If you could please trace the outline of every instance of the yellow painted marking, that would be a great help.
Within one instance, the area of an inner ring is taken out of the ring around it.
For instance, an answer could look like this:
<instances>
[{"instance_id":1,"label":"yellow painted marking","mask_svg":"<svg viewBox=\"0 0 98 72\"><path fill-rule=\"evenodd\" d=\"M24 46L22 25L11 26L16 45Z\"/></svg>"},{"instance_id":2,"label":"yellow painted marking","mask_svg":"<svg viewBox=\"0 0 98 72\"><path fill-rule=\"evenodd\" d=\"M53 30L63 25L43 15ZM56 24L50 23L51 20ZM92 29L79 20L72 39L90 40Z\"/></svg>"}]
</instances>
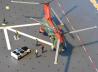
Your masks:
<instances>
[{"instance_id":1,"label":"yellow painted marking","mask_svg":"<svg viewBox=\"0 0 98 72\"><path fill-rule=\"evenodd\" d=\"M96 0L90 0L90 1L96 9L97 11L98 9L98 4Z\"/></svg>"}]
</instances>

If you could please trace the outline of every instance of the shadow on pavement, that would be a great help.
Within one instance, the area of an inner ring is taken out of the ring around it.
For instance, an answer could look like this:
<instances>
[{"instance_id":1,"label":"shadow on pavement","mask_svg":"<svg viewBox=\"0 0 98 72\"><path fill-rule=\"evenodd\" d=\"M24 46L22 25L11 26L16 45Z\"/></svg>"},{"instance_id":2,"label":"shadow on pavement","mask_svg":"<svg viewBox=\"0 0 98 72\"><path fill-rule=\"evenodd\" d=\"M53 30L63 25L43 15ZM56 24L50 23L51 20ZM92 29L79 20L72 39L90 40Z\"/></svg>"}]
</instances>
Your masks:
<instances>
[{"instance_id":1,"label":"shadow on pavement","mask_svg":"<svg viewBox=\"0 0 98 72\"><path fill-rule=\"evenodd\" d=\"M65 14L62 15L62 17L60 18L62 20L64 19L65 20L66 18L65 17L66 17L66 15L68 15L71 12L78 7L76 5L71 8L71 9L68 10ZM67 27L66 23L64 23L64 26L67 31L67 32L70 32L69 28ZM73 36L73 34L69 34L71 36L71 38L73 38L74 39L75 37ZM68 21L67 21L69 23ZM65 19L64 18L65 18Z\"/></svg>"},{"instance_id":2,"label":"shadow on pavement","mask_svg":"<svg viewBox=\"0 0 98 72\"><path fill-rule=\"evenodd\" d=\"M75 39L74 35L69 33L71 30L70 30L66 24L68 24L64 22L64 27L66 30L64 33L65 38L67 33L68 34L70 35L69 36L73 39Z\"/></svg>"},{"instance_id":3,"label":"shadow on pavement","mask_svg":"<svg viewBox=\"0 0 98 72\"><path fill-rule=\"evenodd\" d=\"M97 44L98 42L98 41L94 41L92 42L84 43L80 45L79 45L76 47L86 46L94 44Z\"/></svg>"},{"instance_id":4,"label":"shadow on pavement","mask_svg":"<svg viewBox=\"0 0 98 72\"><path fill-rule=\"evenodd\" d=\"M66 47L64 49L66 50L60 55L63 56L68 56L67 61L66 65L65 63L65 68L64 72L68 72L69 67L71 58L72 53L74 46L67 41L66 42Z\"/></svg>"},{"instance_id":5,"label":"shadow on pavement","mask_svg":"<svg viewBox=\"0 0 98 72\"><path fill-rule=\"evenodd\" d=\"M76 5L74 6L70 9L64 14L62 16L60 19L62 20L63 18L75 9L78 7Z\"/></svg>"},{"instance_id":6,"label":"shadow on pavement","mask_svg":"<svg viewBox=\"0 0 98 72\"><path fill-rule=\"evenodd\" d=\"M70 31L65 22L64 25L64 26L66 30L65 34L66 33L64 36L66 36L66 34L69 34L69 35L72 39L76 39L75 38L73 34L70 34L69 33Z\"/></svg>"}]
</instances>

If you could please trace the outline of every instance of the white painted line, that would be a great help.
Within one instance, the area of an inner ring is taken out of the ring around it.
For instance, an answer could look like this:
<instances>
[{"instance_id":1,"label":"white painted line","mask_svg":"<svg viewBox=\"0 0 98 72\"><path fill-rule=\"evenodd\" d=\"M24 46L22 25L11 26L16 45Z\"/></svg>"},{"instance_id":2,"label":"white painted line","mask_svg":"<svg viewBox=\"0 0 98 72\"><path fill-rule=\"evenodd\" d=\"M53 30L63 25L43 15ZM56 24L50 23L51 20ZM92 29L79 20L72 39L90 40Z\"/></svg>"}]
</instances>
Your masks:
<instances>
[{"instance_id":1,"label":"white painted line","mask_svg":"<svg viewBox=\"0 0 98 72\"><path fill-rule=\"evenodd\" d=\"M98 72L98 69L96 67L96 72Z\"/></svg>"},{"instance_id":2,"label":"white painted line","mask_svg":"<svg viewBox=\"0 0 98 72\"><path fill-rule=\"evenodd\" d=\"M59 51L60 40L58 38L57 45L55 57L54 64L58 64L58 61L57 63L58 59L58 55Z\"/></svg>"},{"instance_id":3,"label":"white painted line","mask_svg":"<svg viewBox=\"0 0 98 72\"><path fill-rule=\"evenodd\" d=\"M28 4L39 4L41 3L35 2L30 2L18 1L12 1L10 2L17 3Z\"/></svg>"},{"instance_id":4,"label":"white painted line","mask_svg":"<svg viewBox=\"0 0 98 72\"><path fill-rule=\"evenodd\" d=\"M0 29L6 29L4 28L8 29L6 28L11 28L24 27L31 26L42 25L39 23L34 23L30 24L26 24L18 25L10 26L6 26L0 27Z\"/></svg>"},{"instance_id":5,"label":"white painted line","mask_svg":"<svg viewBox=\"0 0 98 72\"><path fill-rule=\"evenodd\" d=\"M20 25L8 26L9 27L5 26L8 28L12 28L23 27L31 26L42 25L39 23L34 23L30 24L24 24Z\"/></svg>"},{"instance_id":6,"label":"white painted line","mask_svg":"<svg viewBox=\"0 0 98 72\"><path fill-rule=\"evenodd\" d=\"M36 40L37 39L39 41L49 45L52 46L52 43L48 42L38 38L27 34L22 32L18 31L18 33L26 37ZM17 30L9 28L8 30L9 30L16 33Z\"/></svg>"},{"instance_id":7,"label":"white painted line","mask_svg":"<svg viewBox=\"0 0 98 72\"><path fill-rule=\"evenodd\" d=\"M0 27L0 29L5 29L5 27Z\"/></svg>"},{"instance_id":8,"label":"white painted line","mask_svg":"<svg viewBox=\"0 0 98 72\"><path fill-rule=\"evenodd\" d=\"M11 47L8 35L7 30L8 29L4 29L4 33L5 37L8 50L11 50Z\"/></svg>"},{"instance_id":9,"label":"white painted line","mask_svg":"<svg viewBox=\"0 0 98 72\"><path fill-rule=\"evenodd\" d=\"M91 62L92 64L93 62L90 56L89 57L89 58Z\"/></svg>"},{"instance_id":10,"label":"white painted line","mask_svg":"<svg viewBox=\"0 0 98 72\"><path fill-rule=\"evenodd\" d=\"M81 29L69 32L70 33L75 33L87 30L96 29L98 27L96 26L92 26L94 27L84 28L86 29Z\"/></svg>"}]
</instances>

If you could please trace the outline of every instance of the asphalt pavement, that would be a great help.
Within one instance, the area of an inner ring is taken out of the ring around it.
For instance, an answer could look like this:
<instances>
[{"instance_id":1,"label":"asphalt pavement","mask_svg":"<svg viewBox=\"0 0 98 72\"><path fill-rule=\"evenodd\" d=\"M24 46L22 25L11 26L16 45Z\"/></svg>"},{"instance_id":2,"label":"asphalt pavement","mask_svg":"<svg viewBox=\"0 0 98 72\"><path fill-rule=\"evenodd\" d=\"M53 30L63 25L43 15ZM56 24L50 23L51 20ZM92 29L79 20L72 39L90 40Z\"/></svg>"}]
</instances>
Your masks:
<instances>
[{"instance_id":1,"label":"asphalt pavement","mask_svg":"<svg viewBox=\"0 0 98 72\"><path fill-rule=\"evenodd\" d=\"M18 61L14 59L14 58L10 56L10 51L6 49L8 48L7 47L5 39L3 30L0 30L0 71L3 72L98 72L97 70L98 66L97 58L98 56L98 49L97 51L98 41L97 39L98 35L98 29L92 29L94 30L90 30L77 33L73 34L69 34L65 35L66 37L66 45L67 50L63 54L59 55L58 60L58 64L54 66L54 62L55 52L51 51L51 50L50 46L45 44L45 48L46 52L43 54L42 55L40 47L37 47L35 45L35 40L33 40L23 36L21 36L20 40L17 41L13 39L14 33L8 30L8 33L11 45L11 51L13 50L18 47L28 46L32 51L31 53L20 60ZM50 4L51 6L62 21L64 24L66 31L71 31L86 28L96 26L98 26L97 22L98 16L98 11L96 11L96 10L90 2L89 0L61 0L63 1L57 0L59 1L55 0ZM2 21L5 18L8 23L7 25L17 25L31 23L36 23L36 21L35 21L25 17L27 16L32 17L42 17L43 15L43 5L33 5L21 4L11 3L10 0L0 0L0 21ZM38 33L39 26L34 26L30 27L18 28L13 28L15 29L28 34L31 35L32 35L45 40L51 42L48 36L43 36L43 35ZM36 58L34 54L34 50L37 48L39 48L38 49L40 56L41 57ZM6 5L9 5L11 10L7 11L4 9ZM44 0L33 0L39 2L44 2ZM29 1L31 1L32 0L27 0ZM26 0L22 0L25 1L27 1Z\"/></svg>"}]
</instances>

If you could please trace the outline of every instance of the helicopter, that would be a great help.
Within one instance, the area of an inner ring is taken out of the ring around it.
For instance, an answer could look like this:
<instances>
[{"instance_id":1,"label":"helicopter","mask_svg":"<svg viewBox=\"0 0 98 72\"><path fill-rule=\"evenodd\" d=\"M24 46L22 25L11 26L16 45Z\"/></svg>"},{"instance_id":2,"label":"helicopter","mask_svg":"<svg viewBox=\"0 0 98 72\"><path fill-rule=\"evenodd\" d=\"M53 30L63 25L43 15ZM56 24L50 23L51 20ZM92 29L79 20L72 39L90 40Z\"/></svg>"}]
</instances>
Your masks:
<instances>
[{"instance_id":1,"label":"helicopter","mask_svg":"<svg viewBox=\"0 0 98 72\"><path fill-rule=\"evenodd\" d=\"M50 3L55 0L52 0L47 2L39 3L38 2L22 2L22 1L11 1L11 2L15 2L15 3L24 3L24 4L36 4L37 5L37 4L43 4L44 16L42 18L35 18L35 21L37 19L37 22L39 22L41 25L39 29L39 33L43 33L44 35L48 35L51 40L53 44L51 47L55 51L56 50L57 41L60 40L60 46L64 47L64 35L63 32L65 31L63 30L64 29L63 27L54 15L52 16L53 13L51 13L51 7L50 7ZM55 20L53 20L55 17L56 21ZM58 21L58 25L56 21ZM30 17L34 19L33 17Z\"/></svg>"}]
</instances>

